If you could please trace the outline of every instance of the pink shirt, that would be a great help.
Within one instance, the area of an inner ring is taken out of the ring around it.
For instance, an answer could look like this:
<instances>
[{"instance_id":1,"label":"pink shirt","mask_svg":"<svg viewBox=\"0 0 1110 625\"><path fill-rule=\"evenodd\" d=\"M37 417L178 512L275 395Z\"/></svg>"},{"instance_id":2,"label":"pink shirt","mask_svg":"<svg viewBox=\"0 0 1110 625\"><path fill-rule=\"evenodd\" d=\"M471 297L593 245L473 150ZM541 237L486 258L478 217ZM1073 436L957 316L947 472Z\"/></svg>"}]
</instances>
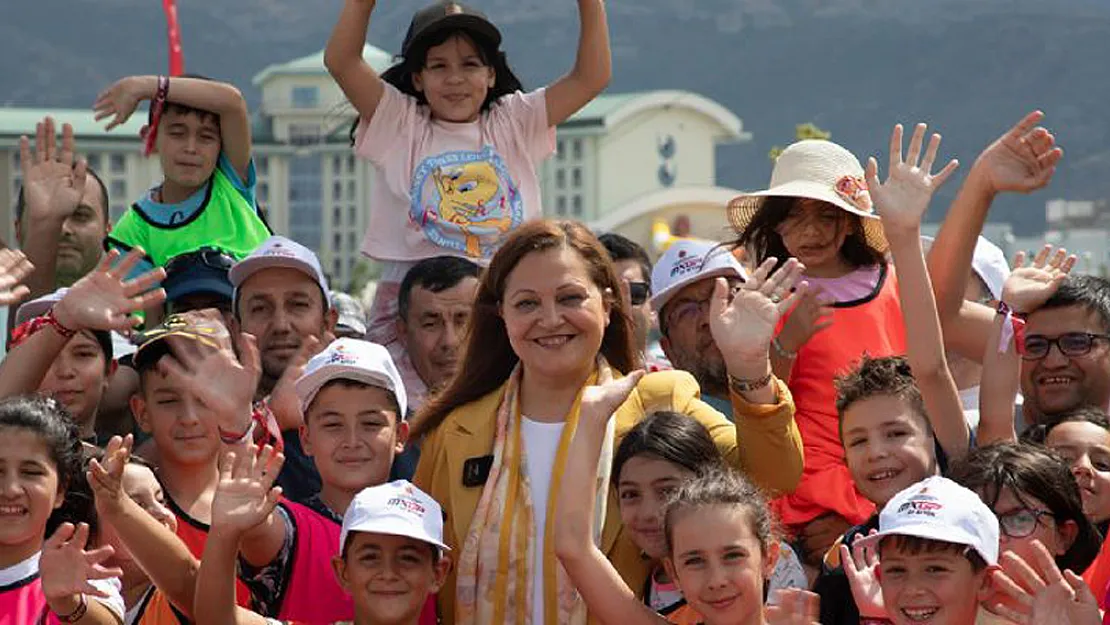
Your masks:
<instances>
[{"instance_id":1,"label":"pink shirt","mask_svg":"<svg viewBox=\"0 0 1110 625\"><path fill-rule=\"evenodd\" d=\"M377 172L371 197L369 225L361 251L374 259L390 261L415 261L440 255L454 255L487 260L508 233L525 221L542 215L537 166L555 150L555 130L548 126L544 89L503 96L474 122L452 123L432 119L430 109L388 84L370 122L362 120L356 133L355 153L373 163Z\"/></svg>"},{"instance_id":2,"label":"pink shirt","mask_svg":"<svg viewBox=\"0 0 1110 625\"><path fill-rule=\"evenodd\" d=\"M881 269L879 265L861 267L839 278L824 278L804 277L811 287L818 287L819 291L832 296L837 303L851 302L863 299L872 294L878 282Z\"/></svg>"}]
</instances>

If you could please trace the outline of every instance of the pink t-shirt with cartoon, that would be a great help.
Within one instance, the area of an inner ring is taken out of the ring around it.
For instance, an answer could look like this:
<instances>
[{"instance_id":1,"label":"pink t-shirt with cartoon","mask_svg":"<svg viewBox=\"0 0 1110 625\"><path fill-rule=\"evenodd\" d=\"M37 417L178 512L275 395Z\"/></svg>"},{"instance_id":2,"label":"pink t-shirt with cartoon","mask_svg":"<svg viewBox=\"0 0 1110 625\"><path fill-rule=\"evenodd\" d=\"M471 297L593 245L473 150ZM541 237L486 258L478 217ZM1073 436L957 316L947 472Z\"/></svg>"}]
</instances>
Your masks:
<instances>
[{"instance_id":1,"label":"pink t-shirt with cartoon","mask_svg":"<svg viewBox=\"0 0 1110 625\"><path fill-rule=\"evenodd\" d=\"M555 151L555 129L548 126L544 88L527 93L518 92L501 97L473 123L452 123L432 119L428 108L387 83L381 101L369 122L361 121L356 134L355 153L373 163L377 171L371 197L369 225L361 251L374 259L390 261L416 261L440 255L454 255L487 260L507 234L523 222L542 216L537 166Z\"/></svg>"}]
</instances>

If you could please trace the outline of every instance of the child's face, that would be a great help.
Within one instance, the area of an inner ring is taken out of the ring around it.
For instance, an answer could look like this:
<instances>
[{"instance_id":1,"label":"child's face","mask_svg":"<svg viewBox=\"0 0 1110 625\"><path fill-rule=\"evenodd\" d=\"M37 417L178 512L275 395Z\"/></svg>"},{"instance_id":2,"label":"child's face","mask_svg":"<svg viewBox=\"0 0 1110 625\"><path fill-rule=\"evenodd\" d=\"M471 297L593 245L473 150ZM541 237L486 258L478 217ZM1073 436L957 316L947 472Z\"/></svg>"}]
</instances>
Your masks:
<instances>
[{"instance_id":1,"label":"child's face","mask_svg":"<svg viewBox=\"0 0 1110 625\"><path fill-rule=\"evenodd\" d=\"M57 468L47 445L40 435L28 429L7 427L0 430L0 548L8 549L29 546L40 548L48 519L53 511L62 504L64 494L61 490Z\"/></svg>"},{"instance_id":2,"label":"child's face","mask_svg":"<svg viewBox=\"0 0 1110 625\"><path fill-rule=\"evenodd\" d=\"M353 596L357 619L383 625L408 625L417 621L429 595L441 590L450 568L450 559L445 555L435 562L430 544L412 538L355 531L350 538L345 558L337 557L333 558L333 568L341 586Z\"/></svg>"},{"instance_id":3,"label":"child's face","mask_svg":"<svg viewBox=\"0 0 1110 625\"><path fill-rule=\"evenodd\" d=\"M758 536L752 531L749 520L743 510L735 506L713 505L686 511L676 520L672 528L673 552L665 562L668 572L682 591L688 603L710 623L717 625L750 622L752 616L763 609L763 585L772 572L777 554L777 545L764 553Z\"/></svg>"},{"instance_id":4,"label":"child's face","mask_svg":"<svg viewBox=\"0 0 1110 625\"><path fill-rule=\"evenodd\" d=\"M173 532L177 527L176 518L166 505L163 490L150 468L137 464L131 463L125 466L122 481L122 488L125 493L157 521ZM125 589L146 581L147 576L134 560L132 555L111 525L105 522L101 526L103 542L114 547L114 555L105 565L122 568L124 574L121 580Z\"/></svg>"},{"instance_id":5,"label":"child's face","mask_svg":"<svg viewBox=\"0 0 1110 625\"><path fill-rule=\"evenodd\" d=\"M53 397L63 404L82 427L93 422L102 397L108 386L109 380L105 355L98 342L88 332L78 332L66 345L56 358L39 386L39 392Z\"/></svg>"},{"instance_id":6,"label":"child's face","mask_svg":"<svg viewBox=\"0 0 1110 625\"><path fill-rule=\"evenodd\" d=\"M806 266L807 273L841 265L840 250L851 229L848 213L834 205L817 200L802 198L794 202L786 218L778 225L776 229L789 253Z\"/></svg>"},{"instance_id":7,"label":"child's face","mask_svg":"<svg viewBox=\"0 0 1110 625\"><path fill-rule=\"evenodd\" d=\"M666 543L663 528L663 508L669 496L686 481L695 475L683 467L651 455L641 455L630 458L622 467L617 486L617 493L622 524L630 532L634 543L652 559L661 560L666 554Z\"/></svg>"},{"instance_id":8,"label":"child's face","mask_svg":"<svg viewBox=\"0 0 1110 625\"><path fill-rule=\"evenodd\" d=\"M854 402L843 412L842 437L847 465L858 489L868 500L881 507L900 491L936 473L934 440L927 430L923 417L916 415L910 405L901 398L890 395L877 395Z\"/></svg>"},{"instance_id":9,"label":"child's face","mask_svg":"<svg viewBox=\"0 0 1110 625\"><path fill-rule=\"evenodd\" d=\"M187 188L198 188L208 181L216 167L221 149L221 137L219 124L215 115L192 112L184 113L169 104L160 119L156 144L165 178L179 186Z\"/></svg>"},{"instance_id":10,"label":"child's face","mask_svg":"<svg viewBox=\"0 0 1110 625\"><path fill-rule=\"evenodd\" d=\"M1000 552L1012 551L1028 562L1034 561L1033 540L1039 540L1055 558L1065 554L1073 543L1078 532L1078 528L1075 522L1069 520L1059 521L1053 518L1047 506L1039 500L1023 492L1021 500L1008 488L1003 488L992 510L998 518L1000 526Z\"/></svg>"},{"instance_id":11,"label":"child's face","mask_svg":"<svg viewBox=\"0 0 1110 625\"><path fill-rule=\"evenodd\" d=\"M141 372L143 382L141 391L132 397L131 408L142 430L152 436L158 449L160 459L180 465L191 466L215 463L220 450L220 441L216 418L204 405L189 393L172 384L156 370Z\"/></svg>"},{"instance_id":12,"label":"child's face","mask_svg":"<svg viewBox=\"0 0 1110 625\"><path fill-rule=\"evenodd\" d=\"M489 91L495 84L495 70L484 63L479 52L469 38L455 35L443 43L428 49L423 69L413 75L414 88L423 93L434 117L449 122L470 122L477 119Z\"/></svg>"},{"instance_id":13,"label":"child's face","mask_svg":"<svg viewBox=\"0 0 1110 625\"><path fill-rule=\"evenodd\" d=\"M974 625L979 603L989 592L988 569L976 573L967 556L956 550L910 552L900 548L894 540L884 540L880 548L880 578L883 600L889 616L895 625L918 625L922 623L933 625Z\"/></svg>"},{"instance_id":14,"label":"child's face","mask_svg":"<svg viewBox=\"0 0 1110 625\"><path fill-rule=\"evenodd\" d=\"M1068 460L1080 489L1085 514L1093 523L1102 523L1110 518L1110 432L1096 424L1085 422L1066 422L1058 425L1050 431L1045 441L1046 445Z\"/></svg>"},{"instance_id":15,"label":"child's face","mask_svg":"<svg viewBox=\"0 0 1110 625\"><path fill-rule=\"evenodd\" d=\"M303 446L306 454L312 457L324 483L345 491L356 492L365 488L385 483L388 479L395 454L403 452L409 424L399 421L390 391L377 387L340 382L326 386L317 394L306 412L305 426L301 430Z\"/></svg>"}]
</instances>

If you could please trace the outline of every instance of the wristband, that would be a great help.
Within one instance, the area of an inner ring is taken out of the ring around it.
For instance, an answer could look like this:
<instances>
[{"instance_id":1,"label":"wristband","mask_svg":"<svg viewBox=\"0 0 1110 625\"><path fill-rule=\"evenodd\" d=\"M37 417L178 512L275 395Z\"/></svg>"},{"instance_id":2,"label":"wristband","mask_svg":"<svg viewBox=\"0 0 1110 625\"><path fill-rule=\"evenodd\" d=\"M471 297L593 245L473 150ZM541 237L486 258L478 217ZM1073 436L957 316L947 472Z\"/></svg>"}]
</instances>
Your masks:
<instances>
[{"instance_id":1,"label":"wristband","mask_svg":"<svg viewBox=\"0 0 1110 625\"><path fill-rule=\"evenodd\" d=\"M761 389L771 384L772 372L768 372L766 375L760 378L748 380L737 378L729 374L729 379L730 385L735 392L740 393L750 392Z\"/></svg>"},{"instance_id":2,"label":"wristband","mask_svg":"<svg viewBox=\"0 0 1110 625\"><path fill-rule=\"evenodd\" d=\"M797 356L797 352L787 350L781 343L778 336L777 336L772 339L771 344L777 355L783 358L792 359Z\"/></svg>"},{"instance_id":3,"label":"wristband","mask_svg":"<svg viewBox=\"0 0 1110 625\"><path fill-rule=\"evenodd\" d=\"M865 617L860 616L860 625L891 625L893 621L887 618Z\"/></svg>"},{"instance_id":4,"label":"wristband","mask_svg":"<svg viewBox=\"0 0 1110 625\"><path fill-rule=\"evenodd\" d=\"M998 354L1008 354L1010 341L1013 341L1016 349L1020 355L1023 351L1024 328L1025 322L1003 301L999 301L996 313L1004 317L998 348Z\"/></svg>"},{"instance_id":5,"label":"wristband","mask_svg":"<svg viewBox=\"0 0 1110 625\"><path fill-rule=\"evenodd\" d=\"M232 432L230 432L218 427L218 432L222 443L229 445L237 445L249 441L254 431L255 423L252 417L251 422L246 431L240 434Z\"/></svg>"},{"instance_id":6,"label":"wristband","mask_svg":"<svg viewBox=\"0 0 1110 625\"><path fill-rule=\"evenodd\" d=\"M153 152L157 135L157 128L168 97L169 79L167 76L159 76L156 94L151 103L149 123L145 137L143 150L144 156L149 157Z\"/></svg>"},{"instance_id":7,"label":"wristband","mask_svg":"<svg viewBox=\"0 0 1110 625\"><path fill-rule=\"evenodd\" d=\"M79 603L76 609L71 613L67 615L58 614L56 611L55 614L62 623L76 623L86 615L88 608L87 600L84 594L80 594Z\"/></svg>"}]
</instances>

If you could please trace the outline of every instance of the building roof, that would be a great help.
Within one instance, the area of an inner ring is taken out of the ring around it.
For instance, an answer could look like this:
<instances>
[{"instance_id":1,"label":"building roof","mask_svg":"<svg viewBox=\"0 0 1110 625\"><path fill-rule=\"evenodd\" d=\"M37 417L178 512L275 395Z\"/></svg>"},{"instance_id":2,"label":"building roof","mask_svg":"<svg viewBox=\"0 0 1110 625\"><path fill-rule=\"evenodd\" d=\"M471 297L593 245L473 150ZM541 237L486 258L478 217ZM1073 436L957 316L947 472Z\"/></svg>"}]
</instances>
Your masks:
<instances>
[{"instance_id":1,"label":"building roof","mask_svg":"<svg viewBox=\"0 0 1110 625\"><path fill-rule=\"evenodd\" d=\"M253 77L252 82L255 86L260 86L275 76L319 75L328 73L324 64L324 50L321 51L283 63L269 65ZM366 44L363 49L363 58L379 73L394 64L394 57L389 53L372 45Z\"/></svg>"},{"instance_id":2,"label":"building roof","mask_svg":"<svg viewBox=\"0 0 1110 625\"><path fill-rule=\"evenodd\" d=\"M693 92L674 90L656 90L656 91L604 94L600 95L575 114L560 127L567 128L592 128L605 129L610 128L637 114L651 109L684 108L703 115L715 122L721 129L719 138L726 140L741 141L751 140L751 135L743 130L743 124L739 117L717 102Z\"/></svg>"},{"instance_id":3,"label":"building roof","mask_svg":"<svg viewBox=\"0 0 1110 625\"><path fill-rule=\"evenodd\" d=\"M59 133L62 124L68 123L72 125L76 136L137 141L141 129L146 123L147 115L144 110L137 111L127 122L109 132L105 130L108 121L95 122L92 109L51 109L0 107L0 137L17 137L24 134L33 137L37 123L47 116L53 117L57 124Z\"/></svg>"}]
</instances>

